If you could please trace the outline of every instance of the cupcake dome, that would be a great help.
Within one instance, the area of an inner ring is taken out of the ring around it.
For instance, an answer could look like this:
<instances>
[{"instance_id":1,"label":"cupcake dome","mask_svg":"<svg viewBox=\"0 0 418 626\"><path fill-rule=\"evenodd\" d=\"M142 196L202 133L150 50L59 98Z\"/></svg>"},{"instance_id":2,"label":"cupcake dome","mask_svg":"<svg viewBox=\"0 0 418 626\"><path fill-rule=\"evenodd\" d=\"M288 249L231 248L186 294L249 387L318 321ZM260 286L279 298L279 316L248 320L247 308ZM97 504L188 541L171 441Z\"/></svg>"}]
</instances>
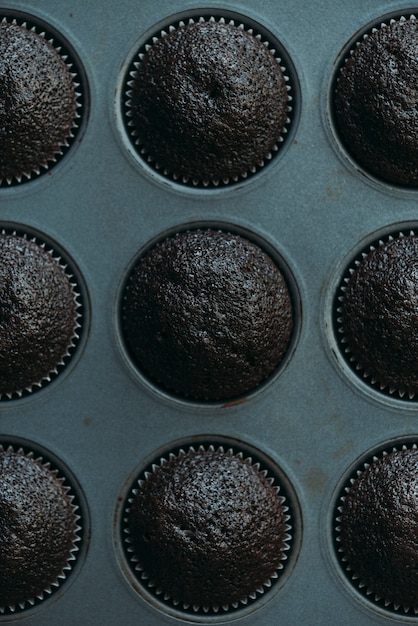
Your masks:
<instances>
[{"instance_id":1,"label":"cupcake dome","mask_svg":"<svg viewBox=\"0 0 418 626\"><path fill-rule=\"evenodd\" d=\"M405 447L374 457L360 469L347 487L339 510L337 534L340 555L355 584L365 590L372 600L380 601L391 608L418 611L418 548L416 536L418 517L418 451L415 446L409 448Z\"/></svg>"},{"instance_id":2,"label":"cupcake dome","mask_svg":"<svg viewBox=\"0 0 418 626\"><path fill-rule=\"evenodd\" d=\"M269 376L281 361L287 349L293 328L292 303L285 279L276 265L257 245L238 235L210 229L198 229L175 234L159 243L140 259L128 279L122 304L122 326L126 344L135 363L142 371L160 386L180 396L201 400L224 400L246 393L256 387Z\"/></svg>"},{"instance_id":3,"label":"cupcake dome","mask_svg":"<svg viewBox=\"0 0 418 626\"><path fill-rule=\"evenodd\" d=\"M149 585L160 590L165 599L197 611L201 609L205 611L232 608L257 596L283 566L282 562L289 547L287 508L278 488L260 467L242 454L219 448L201 446L197 449L183 450L164 459L140 480L133 492L126 519L127 539L132 560L139 563L138 569L143 571L143 578L149 578Z\"/></svg>"},{"instance_id":4,"label":"cupcake dome","mask_svg":"<svg viewBox=\"0 0 418 626\"><path fill-rule=\"evenodd\" d=\"M43 36L23 25L3 21L0 25L0 68L2 100L0 110L0 182L21 181L23 177L30 178L34 173L39 174L41 168L48 168L48 164L60 154L71 134L76 119L77 97L73 75L69 67L53 44Z\"/></svg>"},{"instance_id":5,"label":"cupcake dome","mask_svg":"<svg viewBox=\"0 0 418 626\"><path fill-rule=\"evenodd\" d=\"M0 397L10 397L15 394L21 395L23 391L32 391L33 387L51 379L52 375L57 373L57 367L62 365L78 336L78 303L73 284L63 265L44 245L23 235L3 232L0 235L0 299L1 308L0 331Z\"/></svg>"},{"instance_id":6,"label":"cupcake dome","mask_svg":"<svg viewBox=\"0 0 418 626\"><path fill-rule=\"evenodd\" d=\"M78 540L78 517L68 488L54 470L40 458L36 460L33 455L26 455L21 449L16 451L11 447L5 449L0 445L0 544L1 548L0 571L0 612L9 612L32 604L52 591L51 586L58 586L70 568Z\"/></svg>"},{"instance_id":7,"label":"cupcake dome","mask_svg":"<svg viewBox=\"0 0 418 626\"><path fill-rule=\"evenodd\" d=\"M353 158L371 174L388 182L408 186L418 186L418 111L416 105L416 95L418 88L418 80L416 70L416 60L418 48L418 22L412 15L409 19L392 20L382 24L368 33L352 51L338 77L335 93L335 119L338 132L346 148Z\"/></svg>"},{"instance_id":8,"label":"cupcake dome","mask_svg":"<svg viewBox=\"0 0 418 626\"><path fill-rule=\"evenodd\" d=\"M213 18L207 21L202 18L198 21L182 22L159 33L139 56L129 87L128 106L129 124L139 150L160 170L176 180L206 185L237 180L261 167L281 141L289 116L289 99L284 70L270 48L252 31L221 19L217 21Z\"/></svg>"},{"instance_id":9,"label":"cupcake dome","mask_svg":"<svg viewBox=\"0 0 418 626\"><path fill-rule=\"evenodd\" d=\"M402 396L414 397L418 390L418 364L417 360L418 348L418 276L417 272L418 258L418 237L413 234L406 236L390 237L386 243L381 241L359 260L346 280L339 310L339 323L345 349L353 365L375 384L391 393L397 392Z\"/></svg>"}]
</instances>

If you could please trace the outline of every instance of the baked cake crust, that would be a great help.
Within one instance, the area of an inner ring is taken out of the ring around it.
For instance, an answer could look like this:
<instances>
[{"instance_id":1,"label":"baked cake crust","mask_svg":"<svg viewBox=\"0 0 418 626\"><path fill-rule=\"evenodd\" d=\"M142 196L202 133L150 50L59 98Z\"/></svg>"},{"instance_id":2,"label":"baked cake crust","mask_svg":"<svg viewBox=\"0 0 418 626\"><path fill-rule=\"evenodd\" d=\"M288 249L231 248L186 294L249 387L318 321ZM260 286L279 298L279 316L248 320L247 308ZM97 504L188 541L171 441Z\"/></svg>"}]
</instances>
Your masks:
<instances>
[{"instance_id":1,"label":"baked cake crust","mask_svg":"<svg viewBox=\"0 0 418 626\"><path fill-rule=\"evenodd\" d=\"M381 599L387 604L418 610L418 547L417 540L418 508L418 450L414 448L406 448L391 452L381 458L371 460L348 488L342 505L338 531L342 554L351 574L377 599Z\"/></svg>"},{"instance_id":2,"label":"baked cake crust","mask_svg":"<svg viewBox=\"0 0 418 626\"><path fill-rule=\"evenodd\" d=\"M0 395L17 393L31 389L33 385L39 384L52 373L68 354L77 328L77 308L76 297L69 277L56 258L41 245L23 236L1 233L0 238L0 276L1 280L0 293L1 312L0 321Z\"/></svg>"},{"instance_id":3,"label":"baked cake crust","mask_svg":"<svg viewBox=\"0 0 418 626\"><path fill-rule=\"evenodd\" d=\"M418 257L418 237L411 235L392 239L370 251L354 270L346 285L341 307L341 320L343 336L354 360L367 374L383 388L413 396L418 390L418 275L417 271Z\"/></svg>"},{"instance_id":4,"label":"baked cake crust","mask_svg":"<svg viewBox=\"0 0 418 626\"><path fill-rule=\"evenodd\" d=\"M20 25L6 22L0 22L0 80L1 94L0 117L0 180L19 180L25 176L29 179L33 172L39 172L40 168L48 166L48 162L55 158L69 138L75 117L76 105L76 96L73 78L69 69L57 50L42 36Z\"/></svg>"},{"instance_id":5,"label":"baked cake crust","mask_svg":"<svg viewBox=\"0 0 418 626\"><path fill-rule=\"evenodd\" d=\"M372 174L395 184L418 186L418 111L416 104L418 89L417 63L418 37L418 24L415 18L388 22L372 32L354 48L343 67L336 84L335 101L335 118L338 130L345 146L358 163Z\"/></svg>"},{"instance_id":6,"label":"baked cake crust","mask_svg":"<svg viewBox=\"0 0 418 626\"><path fill-rule=\"evenodd\" d=\"M142 371L165 388L177 394L202 400L227 399L247 392L256 387L271 374L282 359L287 349L293 327L293 315L291 299L284 276L270 258L256 245L240 236L220 231L200 229L181 233L168 238L150 250L137 264L128 281L123 302L122 321L125 339L133 358Z\"/></svg>"},{"instance_id":7,"label":"baked cake crust","mask_svg":"<svg viewBox=\"0 0 418 626\"><path fill-rule=\"evenodd\" d=\"M143 480L134 494L127 521L130 542L134 553L152 583L163 590L165 596L186 606L214 608L246 601L269 582L279 568L286 545L288 527L283 501L272 481L249 460L222 450L208 450L198 449L171 456Z\"/></svg>"},{"instance_id":8,"label":"baked cake crust","mask_svg":"<svg viewBox=\"0 0 418 626\"><path fill-rule=\"evenodd\" d=\"M246 175L265 160L278 143L287 121L289 108L285 77L277 60L267 46L253 34L232 24L212 21L190 23L168 31L140 57L130 91L130 113L138 144L159 167L175 177L203 183L226 180Z\"/></svg>"},{"instance_id":9,"label":"baked cake crust","mask_svg":"<svg viewBox=\"0 0 418 626\"><path fill-rule=\"evenodd\" d=\"M25 604L43 596L58 579L69 562L76 538L76 519L70 499L61 479L45 465L23 453L0 449L0 608L12 608Z\"/></svg>"}]
</instances>

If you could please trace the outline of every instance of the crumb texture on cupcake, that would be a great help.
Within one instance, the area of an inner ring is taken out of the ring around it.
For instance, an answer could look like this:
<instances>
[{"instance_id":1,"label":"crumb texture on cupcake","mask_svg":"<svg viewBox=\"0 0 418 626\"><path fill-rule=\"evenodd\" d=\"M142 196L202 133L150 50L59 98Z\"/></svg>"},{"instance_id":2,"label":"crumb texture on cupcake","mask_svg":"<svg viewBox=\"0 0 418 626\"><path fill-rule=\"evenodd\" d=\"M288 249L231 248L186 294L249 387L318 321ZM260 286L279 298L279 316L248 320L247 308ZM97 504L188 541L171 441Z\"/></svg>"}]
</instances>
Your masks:
<instances>
[{"instance_id":1,"label":"crumb texture on cupcake","mask_svg":"<svg viewBox=\"0 0 418 626\"><path fill-rule=\"evenodd\" d=\"M131 554L151 586L160 591L165 599L194 610L227 609L247 601L263 591L283 566L282 562L288 549L289 530L287 508L273 481L260 467L242 455L211 446L206 449L202 447L170 455L142 479L134 490L126 521L127 535Z\"/></svg>"},{"instance_id":2,"label":"crumb texture on cupcake","mask_svg":"<svg viewBox=\"0 0 418 626\"><path fill-rule=\"evenodd\" d=\"M411 234L406 236L390 237L385 243L382 241L374 247L353 267L344 287L339 312L343 343L353 364L382 389L387 389L391 393L397 392L402 396L414 397L418 390L418 236Z\"/></svg>"},{"instance_id":3,"label":"crumb texture on cupcake","mask_svg":"<svg viewBox=\"0 0 418 626\"><path fill-rule=\"evenodd\" d=\"M75 122L77 103L77 97L73 75L59 52L50 41L25 25L3 21L0 26L0 182L30 178L33 173L39 173L41 168L47 168L49 163L61 152L71 134L71 130Z\"/></svg>"},{"instance_id":4,"label":"crumb texture on cupcake","mask_svg":"<svg viewBox=\"0 0 418 626\"><path fill-rule=\"evenodd\" d=\"M139 58L129 86L128 101L129 121L138 147L156 167L177 180L199 184L226 182L244 177L264 164L281 140L289 116L289 96L285 77L282 67L270 48L253 32L224 21L217 21L213 19L181 24L163 31Z\"/></svg>"},{"instance_id":5,"label":"crumb texture on cupcake","mask_svg":"<svg viewBox=\"0 0 418 626\"><path fill-rule=\"evenodd\" d=\"M418 451L415 446L409 448L405 446L383 454L382 458L375 457L362 467L346 489L338 519L337 536L344 563L356 584L365 590L372 598L396 609L411 610L418 612L418 550L417 535L418 513Z\"/></svg>"},{"instance_id":6,"label":"crumb texture on cupcake","mask_svg":"<svg viewBox=\"0 0 418 626\"><path fill-rule=\"evenodd\" d=\"M34 385L40 385L51 376L69 355L69 349L74 346L73 340L77 337L78 319L78 305L74 286L64 267L43 244L38 244L35 240L13 233L8 234L3 231L0 235L0 302L1 306L0 325L0 397L21 394L24 390L31 391Z\"/></svg>"},{"instance_id":7,"label":"crumb texture on cupcake","mask_svg":"<svg viewBox=\"0 0 418 626\"><path fill-rule=\"evenodd\" d=\"M58 586L60 581L66 577L66 570L72 569L69 563L74 557L73 553L76 549L78 520L72 500L62 479L41 460L28 456L21 450L6 449L0 448L0 612L14 611L43 598L45 593L51 593L51 586Z\"/></svg>"},{"instance_id":8,"label":"crumb texture on cupcake","mask_svg":"<svg viewBox=\"0 0 418 626\"><path fill-rule=\"evenodd\" d=\"M142 257L129 277L122 305L122 321L125 340L135 362L143 372L164 388L182 396L203 400L223 400L246 393L256 387L271 374L282 359L288 346L293 326L293 315L291 299L284 276L267 254L260 247L238 235L210 229L200 229L176 234L158 244Z\"/></svg>"},{"instance_id":9,"label":"crumb texture on cupcake","mask_svg":"<svg viewBox=\"0 0 418 626\"><path fill-rule=\"evenodd\" d=\"M335 117L338 130L345 145L355 160L373 175L392 183L413 186L418 186L418 111L416 104L418 89L417 62L418 40L418 23L413 15L410 19L391 20L368 33L352 51L339 75L335 95Z\"/></svg>"}]
</instances>

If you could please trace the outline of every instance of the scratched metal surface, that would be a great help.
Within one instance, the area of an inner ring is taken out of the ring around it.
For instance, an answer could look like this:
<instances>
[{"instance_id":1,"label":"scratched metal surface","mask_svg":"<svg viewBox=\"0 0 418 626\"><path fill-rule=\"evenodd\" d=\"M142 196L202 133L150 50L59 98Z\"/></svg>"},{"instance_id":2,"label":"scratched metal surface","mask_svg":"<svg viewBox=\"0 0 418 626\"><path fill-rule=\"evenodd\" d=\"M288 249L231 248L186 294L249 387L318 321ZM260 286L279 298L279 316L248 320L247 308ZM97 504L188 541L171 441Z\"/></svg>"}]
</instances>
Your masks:
<instances>
[{"instance_id":1,"label":"scratched metal surface","mask_svg":"<svg viewBox=\"0 0 418 626\"><path fill-rule=\"evenodd\" d=\"M349 587L335 560L331 538L331 521L336 491L351 464L366 451L388 441L414 435L418 428L416 405L380 395L357 380L339 359L331 322L331 304L344 264L361 243L388 229L414 225L417 193L395 190L369 180L344 158L333 136L328 117L328 97L334 65L347 41L364 25L389 12L409 8L394 2L295 2L235 0L226 7L264 25L279 39L293 61L300 88L300 112L292 140L282 155L256 177L231 187L205 190L186 188L164 181L136 162L123 131L119 113L121 83L126 67L145 32L174 13L203 8L193 0L146 2L73 1L69 2L10 0L3 9L23 11L50 25L70 42L83 65L88 85L87 115L76 143L61 162L46 175L20 186L0 188L0 221L38 230L57 242L76 264L86 286L88 323L82 345L70 367L52 384L32 396L0 404L0 433L5 437L24 438L49 450L73 471L87 503L90 521L88 548L72 578L49 600L36 609L0 620L21 622L31 626L177 624L201 619L170 613L135 590L124 572L118 541L118 503L137 468L159 450L174 441L209 436L241 440L257 448L282 468L297 496L302 520L296 520L300 539L282 587L245 610L222 619L247 626L276 624L317 626L324 624L361 625L415 622L413 618L372 606ZM242 403L227 407L178 402L156 391L133 372L122 349L118 328L118 301L125 272L140 248L159 234L190 222L227 222L265 239L284 258L297 285L301 310L296 344L285 369L268 385ZM220 617L206 617L202 623L219 622ZM211 2L211 8L224 9L221 2Z\"/></svg>"}]
</instances>

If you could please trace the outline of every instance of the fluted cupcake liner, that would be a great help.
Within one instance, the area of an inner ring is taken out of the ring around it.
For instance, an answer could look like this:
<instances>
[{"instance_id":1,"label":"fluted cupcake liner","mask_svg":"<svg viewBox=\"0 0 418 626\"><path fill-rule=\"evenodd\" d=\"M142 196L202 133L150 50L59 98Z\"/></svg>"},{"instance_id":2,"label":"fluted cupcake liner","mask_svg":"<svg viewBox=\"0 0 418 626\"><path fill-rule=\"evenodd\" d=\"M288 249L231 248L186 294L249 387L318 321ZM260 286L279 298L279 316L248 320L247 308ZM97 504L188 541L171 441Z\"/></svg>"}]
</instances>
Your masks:
<instances>
[{"instance_id":1,"label":"fluted cupcake liner","mask_svg":"<svg viewBox=\"0 0 418 626\"><path fill-rule=\"evenodd\" d=\"M401 15L396 18L391 18L387 20L380 22L379 26L374 26L367 30L363 31L353 45L351 45L347 53L344 57L340 64L338 72L336 79L337 84L339 80L339 75L343 70L344 66L355 51L371 34L375 33L391 24L398 22L404 22L410 20L417 20L416 16L413 14L407 14L405 15Z\"/></svg>"},{"instance_id":2,"label":"fluted cupcake liner","mask_svg":"<svg viewBox=\"0 0 418 626\"><path fill-rule=\"evenodd\" d=\"M0 615L8 615L15 614L29 609L41 603L45 600L61 587L72 572L79 553L83 530L82 525L81 511L72 487L68 480L60 470L52 465L50 461L40 454L34 451L12 444L4 445L0 442L0 452L10 452L30 459L50 472L61 483L72 510L74 523L72 544L68 552L68 558L66 563L53 581L47 586L31 597L26 598L20 602L15 604L8 604L0 605ZM2 566L0 559L0 571Z\"/></svg>"},{"instance_id":3,"label":"fluted cupcake liner","mask_svg":"<svg viewBox=\"0 0 418 626\"><path fill-rule=\"evenodd\" d=\"M372 387L389 396L397 396L401 399L406 400L413 401L417 399L417 392L404 386L396 386L383 381L365 365L359 356L354 355L347 338L344 322L344 309L343 305L347 286L356 270L371 252L397 239L410 236L416 236L415 231L411 229L408 232L398 231L381 238L363 250L350 264L345 272L338 288L334 308L335 327L338 343L343 357L354 373L365 382Z\"/></svg>"},{"instance_id":4,"label":"fluted cupcake liner","mask_svg":"<svg viewBox=\"0 0 418 626\"><path fill-rule=\"evenodd\" d=\"M410 443L400 443L388 449L382 449L360 464L351 474L341 491L338 497L335 509L334 522L334 536L335 548L337 557L346 576L349 581L360 593L365 599L398 615L403 614L418 615L418 606L413 606L409 604L402 604L386 598L375 590L364 577L358 574L350 564L346 552L341 545L342 540L341 535L341 526L344 503L348 494L358 478L375 463L389 455L401 451L412 450L416 451L418 447L416 443L408 442ZM372 523L370 527L370 532L373 533ZM407 510L404 516L408 516ZM416 566L412 562L411 567ZM389 511L388 515L393 515Z\"/></svg>"},{"instance_id":5,"label":"fluted cupcake liner","mask_svg":"<svg viewBox=\"0 0 418 626\"><path fill-rule=\"evenodd\" d=\"M401 15L396 18L391 18L387 20L380 22L379 26L374 26L370 29L363 32L359 38L351 48L342 63L343 66L352 54L354 53L355 49L361 45L364 40L368 38L371 34L379 31L380 29L385 28L390 24L398 22L404 22L410 20L417 20L416 16L413 14L407 14L405 15Z\"/></svg>"},{"instance_id":6,"label":"fluted cupcake liner","mask_svg":"<svg viewBox=\"0 0 418 626\"><path fill-rule=\"evenodd\" d=\"M175 182L194 187L201 187L205 188L230 185L246 179L259 171L279 153L280 149L286 138L293 120L293 112L294 86L290 76L289 69L284 62L282 53L274 48L268 38L256 32L254 27L237 19L230 19L217 15L208 16L192 17L168 25L155 34L141 49L130 66L125 83L124 101L124 109L125 121L131 140L142 160L162 175L171 179ZM176 172L174 168L164 168L143 143L138 132L134 127L132 108L132 87L142 60L153 45L168 34L189 24L200 23L209 21L234 26L253 35L266 46L278 63L286 83L286 88L288 104L287 111L287 119L273 148L251 167L238 175L205 179L182 175Z\"/></svg>"},{"instance_id":7,"label":"fluted cupcake liner","mask_svg":"<svg viewBox=\"0 0 418 626\"><path fill-rule=\"evenodd\" d=\"M75 100L72 124L67 136L62 139L57 146L55 151L44 161L40 162L30 170L26 170L12 176L2 174L0 168L0 187L14 185L26 182L50 170L66 153L71 146L79 130L84 108L82 88L82 81L77 67L75 61L65 49L56 36L48 32L48 28L41 24L36 24L29 19L13 17L13 15L5 15L0 12L0 24L6 23L23 28L43 39L56 51L66 66L73 81L74 95ZM21 149L25 149L24 145Z\"/></svg>"},{"instance_id":8,"label":"fluted cupcake liner","mask_svg":"<svg viewBox=\"0 0 418 626\"><path fill-rule=\"evenodd\" d=\"M54 260L64 273L69 282L69 286L72 290L74 307L73 331L65 351L60 358L50 370L38 379L29 381L27 385L22 388L18 388L8 391L0 392L0 401L10 400L31 394L47 385L58 376L68 363L74 353L80 340L82 328L83 314L83 306L80 288L74 275L69 266L63 258L52 246L41 240L38 237L25 232L19 232L13 229L8 229L2 228L0 232L0 237L3 235L22 238L37 245L49 255Z\"/></svg>"},{"instance_id":9,"label":"fluted cupcake liner","mask_svg":"<svg viewBox=\"0 0 418 626\"><path fill-rule=\"evenodd\" d=\"M281 493L281 487L276 483L276 479L269 475L269 470L263 468L259 461L253 459L252 455L221 445L201 444L197 446L183 447L157 459L146 471L142 472L129 493L122 514L122 538L126 555L136 579L157 598L175 608L192 614L213 615L235 611L243 608L255 601L271 589L278 580L288 558L288 554L292 547L292 521L286 497ZM128 519L132 503L139 489L150 476L170 460L184 456L190 453L207 451L224 453L238 458L257 469L268 481L272 485L279 496L280 501L284 515L284 531L282 551L277 569L269 578L262 583L251 593L242 597L239 601L226 604L218 604L213 606L185 603L176 598L159 586L158 582L153 579L142 565L140 557L135 553L128 526Z\"/></svg>"}]
</instances>

